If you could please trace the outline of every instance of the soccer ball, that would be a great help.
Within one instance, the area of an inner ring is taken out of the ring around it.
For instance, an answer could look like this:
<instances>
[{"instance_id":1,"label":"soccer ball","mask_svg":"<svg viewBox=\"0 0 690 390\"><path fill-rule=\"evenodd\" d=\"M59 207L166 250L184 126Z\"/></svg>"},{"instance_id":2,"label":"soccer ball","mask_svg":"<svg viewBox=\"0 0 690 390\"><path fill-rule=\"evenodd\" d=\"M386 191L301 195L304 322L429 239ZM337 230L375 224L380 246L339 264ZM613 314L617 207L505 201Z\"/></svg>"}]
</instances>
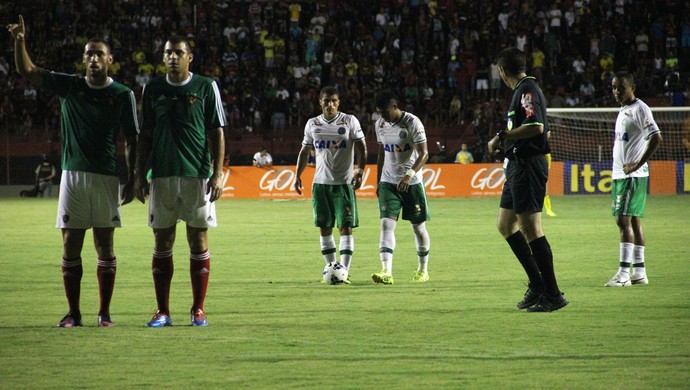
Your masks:
<instances>
[{"instance_id":1,"label":"soccer ball","mask_svg":"<svg viewBox=\"0 0 690 390\"><path fill-rule=\"evenodd\" d=\"M348 277L348 270L344 266L339 263L335 262L328 265L324 268L323 273L323 278L324 282L328 285L341 284L345 283Z\"/></svg>"}]
</instances>

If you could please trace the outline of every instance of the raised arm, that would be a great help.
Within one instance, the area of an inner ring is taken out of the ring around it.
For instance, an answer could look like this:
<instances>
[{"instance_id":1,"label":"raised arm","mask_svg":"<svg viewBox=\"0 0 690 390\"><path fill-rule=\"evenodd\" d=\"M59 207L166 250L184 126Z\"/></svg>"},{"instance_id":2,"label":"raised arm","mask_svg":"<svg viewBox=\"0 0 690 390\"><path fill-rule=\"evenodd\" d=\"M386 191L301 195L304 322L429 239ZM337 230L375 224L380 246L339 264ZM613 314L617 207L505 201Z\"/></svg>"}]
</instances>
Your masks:
<instances>
[{"instance_id":1,"label":"raised arm","mask_svg":"<svg viewBox=\"0 0 690 390\"><path fill-rule=\"evenodd\" d=\"M33 84L39 87L42 85L42 79L41 70L32 61L27 50L25 40L26 34L23 16L19 15L19 23L8 25L8 29L12 34L14 41L14 56L17 72L27 79Z\"/></svg>"}]
</instances>

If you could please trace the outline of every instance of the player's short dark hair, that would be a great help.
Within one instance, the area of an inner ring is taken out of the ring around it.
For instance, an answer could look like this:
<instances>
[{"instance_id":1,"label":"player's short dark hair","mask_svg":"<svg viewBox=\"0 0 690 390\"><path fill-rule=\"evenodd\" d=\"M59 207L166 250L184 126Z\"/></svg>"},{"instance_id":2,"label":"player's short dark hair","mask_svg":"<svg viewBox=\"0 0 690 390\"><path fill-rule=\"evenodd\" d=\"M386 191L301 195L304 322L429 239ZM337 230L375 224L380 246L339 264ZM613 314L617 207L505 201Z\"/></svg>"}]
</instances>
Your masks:
<instances>
[{"instance_id":1,"label":"player's short dark hair","mask_svg":"<svg viewBox=\"0 0 690 390\"><path fill-rule=\"evenodd\" d=\"M380 91L376 94L375 101L375 107L379 109L384 109L388 108L392 104L398 105L398 96L393 90L389 89L384 90Z\"/></svg>"},{"instance_id":2,"label":"player's short dark hair","mask_svg":"<svg viewBox=\"0 0 690 390\"><path fill-rule=\"evenodd\" d=\"M188 53L192 53L192 48L190 44L188 39L182 36L178 35L173 35L166 41L173 45L184 44Z\"/></svg>"},{"instance_id":3,"label":"player's short dark hair","mask_svg":"<svg viewBox=\"0 0 690 390\"><path fill-rule=\"evenodd\" d=\"M333 86L327 86L323 88L322 88L319 95L319 99L323 98L325 96L332 96L334 95L339 96L339 92L337 88Z\"/></svg>"},{"instance_id":4,"label":"player's short dark hair","mask_svg":"<svg viewBox=\"0 0 690 390\"><path fill-rule=\"evenodd\" d=\"M635 84L634 74L628 71L619 71L614 74L615 79L616 78L623 79L627 80L630 86L634 86Z\"/></svg>"},{"instance_id":5,"label":"player's short dark hair","mask_svg":"<svg viewBox=\"0 0 690 390\"><path fill-rule=\"evenodd\" d=\"M110 46L104 39L100 38L92 38L87 41L86 45L91 44L89 43L101 44L105 46L107 50L108 54L112 53Z\"/></svg>"},{"instance_id":6,"label":"player's short dark hair","mask_svg":"<svg viewBox=\"0 0 690 390\"><path fill-rule=\"evenodd\" d=\"M497 65L503 68L505 73L511 76L516 76L522 73L526 72L526 60L525 55L522 51L515 47L509 47L500 51L496 57Z\"/></svg>"}]
</instances>

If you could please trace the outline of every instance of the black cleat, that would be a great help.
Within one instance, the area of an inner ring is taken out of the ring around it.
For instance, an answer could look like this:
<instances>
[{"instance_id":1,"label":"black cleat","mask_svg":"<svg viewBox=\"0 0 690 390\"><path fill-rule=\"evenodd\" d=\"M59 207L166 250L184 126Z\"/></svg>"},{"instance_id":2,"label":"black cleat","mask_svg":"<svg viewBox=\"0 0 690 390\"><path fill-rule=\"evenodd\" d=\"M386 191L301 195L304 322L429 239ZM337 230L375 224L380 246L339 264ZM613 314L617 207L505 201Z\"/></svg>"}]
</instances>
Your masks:
<instances>
[{"instance_id":1,"label":"black cleat","mask_svg":"<svg viewBox=\"0 0 690 390\"><path fill-rule=\"evenodd\" d=\"M558 310L566 306L569 302L564 298L563 293L561 293L555 296L550 296L543 294L539 300L539 302L532 306L527 308L527 312L550 312Z\"/></svg>"},{"instance_id":2,"label":"black cleat","mask_svg":"<svg viewBox=\"0 0 690 390\"><path fill-rule=\"evenodd\" d=\"M75 313L69 312L61 319L57 326L61 328L68 328L81 327L82 323L81 314L79 313Z\"/></svg>"},{"instance_id":3,"label":"black cleat","mask_svg":"<svg viewBox=\"0 0 690 390\"><path fill-rule=\"evenodd\" d=\"M537 292L529 287L525 293L522 301L518 302L517 307L519 309L525 309L530 307L534 305L538 302L542 294L541 292Z\"/></svg>"}]
</instances>

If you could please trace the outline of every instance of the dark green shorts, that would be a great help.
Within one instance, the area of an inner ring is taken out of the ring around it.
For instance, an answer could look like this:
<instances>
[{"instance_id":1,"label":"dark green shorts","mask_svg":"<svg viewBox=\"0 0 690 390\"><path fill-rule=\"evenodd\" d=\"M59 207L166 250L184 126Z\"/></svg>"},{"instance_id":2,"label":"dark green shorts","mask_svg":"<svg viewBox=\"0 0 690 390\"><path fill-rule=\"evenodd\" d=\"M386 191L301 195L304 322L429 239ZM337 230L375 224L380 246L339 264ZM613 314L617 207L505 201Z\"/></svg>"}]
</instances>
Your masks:
<instances>
[{"instance_id":1,"label":"dark green shorts","mask_svg":"<svg viewBox=\"0 0 690 390\"><path fill-rule=\"evenodd\" d=\"M397 190L397 186L393 184L385 182L380 182L377 189L380 215L381 218L388 217L393 217L397 218L402 209L402 219L407 220L415 224L421 223L430 220L430 216L427 199L423 183L410 186L407 192L401 193Z\"/></svg>"},{"instance_id":2,"label":"dark green shorts","mask_svg":"<svg viewBox=\"0 0 690 390\"><path fill-rule=\"evenodd\" d=\"M336 223L338 228L348 227L353 228L358 226L358 215L355 192L350 184L337 185L317 184L312 184L312 201L315 227L324 228L333 228Z\"/></svg>"}]
</instances>

